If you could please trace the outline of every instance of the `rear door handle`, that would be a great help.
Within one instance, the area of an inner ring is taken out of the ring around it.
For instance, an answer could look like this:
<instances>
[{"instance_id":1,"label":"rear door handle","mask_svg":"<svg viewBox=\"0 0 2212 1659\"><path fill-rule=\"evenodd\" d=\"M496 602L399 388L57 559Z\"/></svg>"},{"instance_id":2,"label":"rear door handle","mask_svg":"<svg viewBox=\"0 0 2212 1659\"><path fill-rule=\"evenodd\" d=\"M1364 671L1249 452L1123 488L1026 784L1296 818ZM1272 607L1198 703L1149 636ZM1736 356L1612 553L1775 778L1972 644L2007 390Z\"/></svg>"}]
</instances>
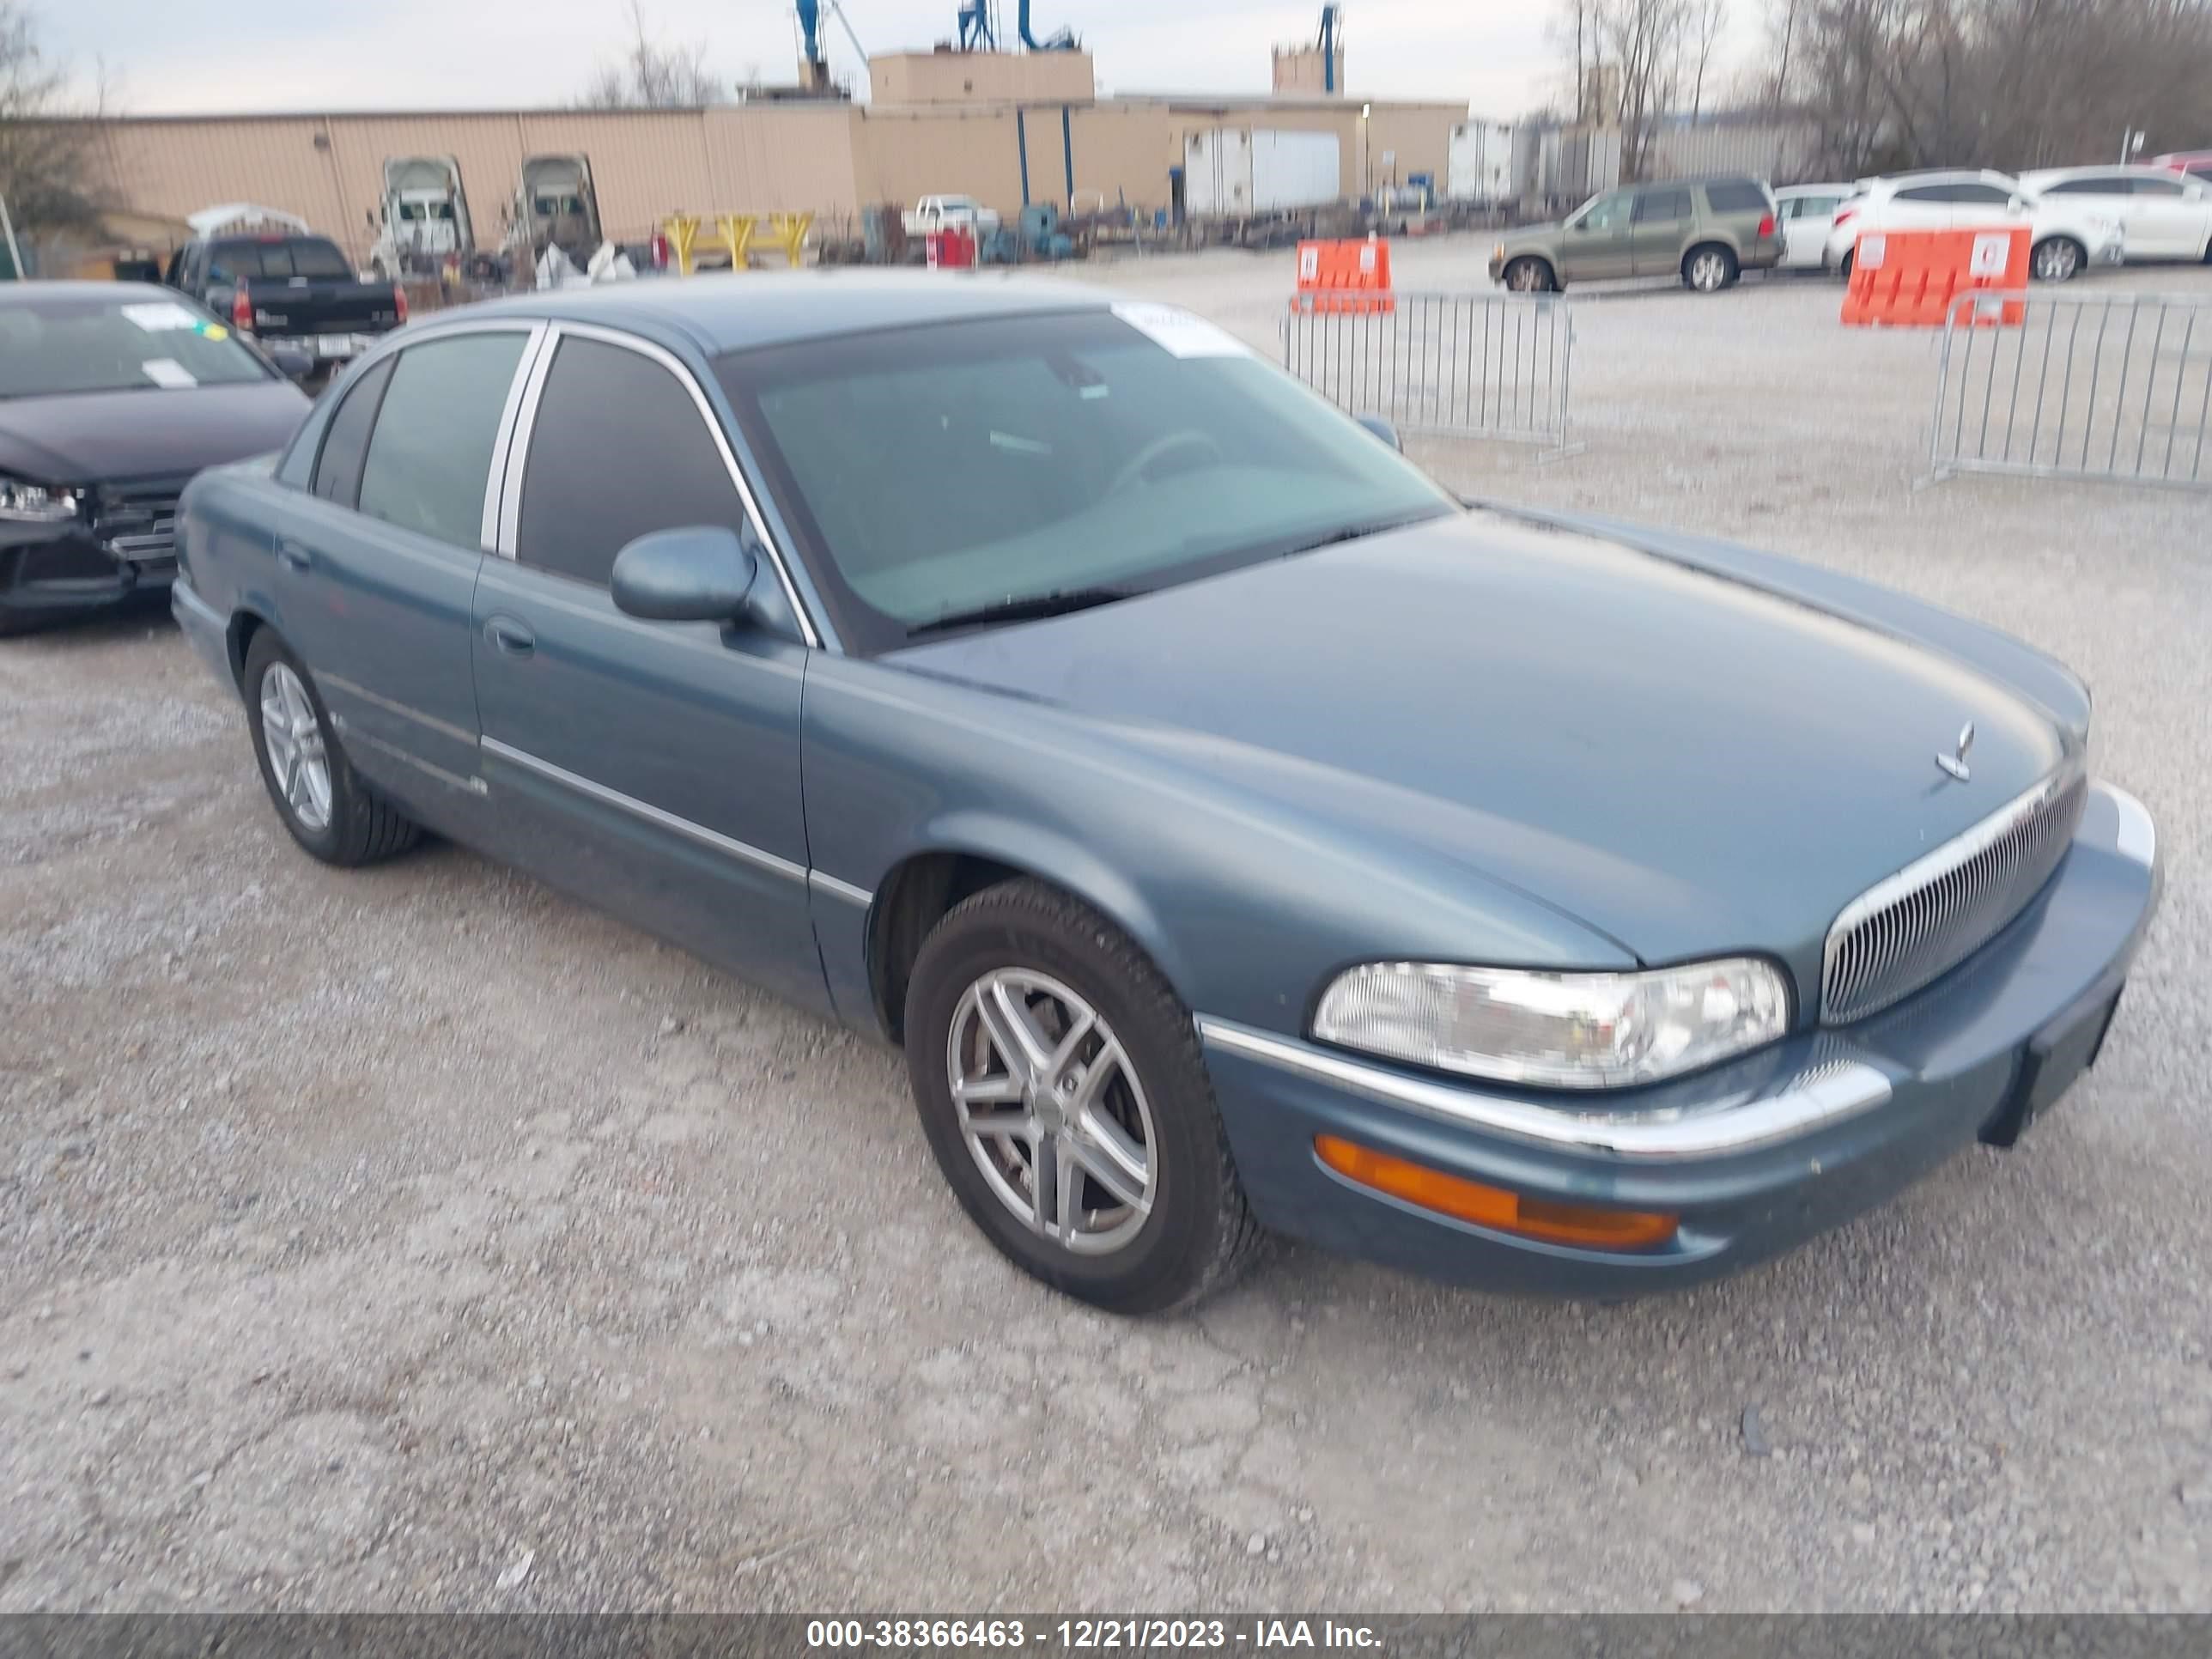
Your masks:
<instances>
[{"instance_id":1,"label":"rear door handle","mask_svg":"<svg viewBox=\"0 0 2212 1659\"><path fill-rule=\"evenodd\" d=\"M280 539L276 545L276 558L283 566L295 572L305 574L312 568L313 559L308 550L299 544L287 539Z\"/></svg>"},{"instance_id":2,"label":"rear door handle","mask_svg":"<svg viewBox=\"0 0 2212 1659\"><path fill-rule=\"evenodd\" d=\"M496 649L509 656L522 657L530 655L534 649L535 640L533 632L519 620L508 617L495 615L483 624L485 635Z\"/></svg>"}]
</instances>

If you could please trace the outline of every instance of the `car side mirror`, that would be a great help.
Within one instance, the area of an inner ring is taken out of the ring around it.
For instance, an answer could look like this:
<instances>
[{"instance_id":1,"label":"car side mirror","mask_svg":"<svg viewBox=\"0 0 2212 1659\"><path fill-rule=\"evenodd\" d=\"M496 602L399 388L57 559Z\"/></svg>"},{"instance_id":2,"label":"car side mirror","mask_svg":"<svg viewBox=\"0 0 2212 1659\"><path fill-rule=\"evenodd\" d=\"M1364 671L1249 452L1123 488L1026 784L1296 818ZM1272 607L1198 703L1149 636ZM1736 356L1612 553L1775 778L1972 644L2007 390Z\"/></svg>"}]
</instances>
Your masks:
<instances>
[{"instance_id":1,"label":"car side mirror","mask_svg":"<svg viewBox=\"0 0 2212 1659\"><path fill-rule=\"evenodd\" d=\"M292 347L278 346L268 348L268 355L274 366L288 379L296 383L304 381L313 374L317 362L311 353Z\"/></svg>"},{"instance_id":2,"label":"car side mirror","mask_svg":"<svg viewBox=\"0 0 2212 1659\"><path fill-rule=\"evenodd\" d=\"M1400 434L1392 423L1380 416L1373 414L1361 414L1354 417L1358 423L1373 435L1402 454L1404 447Z\"/></svg>"},{"instance_id":3,"label":"car side mirror","mask_svg":"<svg viewBox=\"0 0 2212 1659\"><path fill-rule=\"evenodd\" d=\"M2025 198L2017 193L2010 197L2008 205L2009 210L2016 213L2023 210L2026 206Z\"/></svg>"},{"instance_id":4,"label":"car side mirror","mask_svg":"<svg viewBox=\"0 0 2212 1659\"><path fill-rule=\"evenodd\" d=\"M634 539L619 551L611 570L611 592L614 605L625 614L651 621L731 621L744 610L758 571L757 555L736 532L723 526L701 526L656 532Z\"/></svg>"}]
</instances>

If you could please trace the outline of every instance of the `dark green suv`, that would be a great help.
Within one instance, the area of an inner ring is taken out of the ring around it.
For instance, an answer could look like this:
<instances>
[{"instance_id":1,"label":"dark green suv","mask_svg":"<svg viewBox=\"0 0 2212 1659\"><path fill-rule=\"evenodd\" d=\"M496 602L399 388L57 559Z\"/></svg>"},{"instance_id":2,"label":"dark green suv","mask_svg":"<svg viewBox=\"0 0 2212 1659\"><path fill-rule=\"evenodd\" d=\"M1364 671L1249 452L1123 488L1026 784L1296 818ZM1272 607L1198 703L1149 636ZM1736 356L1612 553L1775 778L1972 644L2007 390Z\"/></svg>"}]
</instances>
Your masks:
<instances>
[{"instance_id":1,"label":"dark green suv","mask_svg":"<svg viewBox=\"0 0 2212 1659\"><path fill-rule=\"evenodd\" d=\"M1698 292L1713 292L1733 284L1745 268L1772 268L1783 255L1773 197L1763 181L1732 176L1627 185L1598 195L1560 223L1525 227L1508 232L1488 265L1492 281L1522 293L1552 291L1577 282L1674 275Z\"/></svg>"}]
</instances>

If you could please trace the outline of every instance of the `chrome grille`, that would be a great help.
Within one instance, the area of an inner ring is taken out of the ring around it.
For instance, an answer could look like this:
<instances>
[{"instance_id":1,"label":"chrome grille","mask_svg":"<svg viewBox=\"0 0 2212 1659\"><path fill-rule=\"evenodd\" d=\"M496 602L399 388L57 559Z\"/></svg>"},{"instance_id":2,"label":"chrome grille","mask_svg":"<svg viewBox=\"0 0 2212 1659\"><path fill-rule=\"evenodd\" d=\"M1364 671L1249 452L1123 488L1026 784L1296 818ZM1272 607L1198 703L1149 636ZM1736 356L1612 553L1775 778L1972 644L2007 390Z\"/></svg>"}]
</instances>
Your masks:
<instances>
[{"instance_id":1,"label":"chrome grille","mask_svg":"<svg viewBox=\"0 0 2212 1659\"><path fill-rule=\"evenodd\" d=\"M2071 769L2045 781L1960 836L1876 885L1844 908L1829 930L1824 955L1822 1018L1828 1024L1843 1024L1880 1011L1925 986L1984 945L2019 914L2048 881L2072 838L2087 797L2086 776Z\"/></svg>"},{"instance_id":2,"label":"chrome grille","mask_svg":"<svg viewBox=\"0 0 2212 1659\"><path fill-rule=\"evenodd\" d=\"M117 560L133 563L167 559L173 555L175 514L185 480L173 478L100 486L94 504L92 525L93 536Z\"/></svg>"}]
</instances>

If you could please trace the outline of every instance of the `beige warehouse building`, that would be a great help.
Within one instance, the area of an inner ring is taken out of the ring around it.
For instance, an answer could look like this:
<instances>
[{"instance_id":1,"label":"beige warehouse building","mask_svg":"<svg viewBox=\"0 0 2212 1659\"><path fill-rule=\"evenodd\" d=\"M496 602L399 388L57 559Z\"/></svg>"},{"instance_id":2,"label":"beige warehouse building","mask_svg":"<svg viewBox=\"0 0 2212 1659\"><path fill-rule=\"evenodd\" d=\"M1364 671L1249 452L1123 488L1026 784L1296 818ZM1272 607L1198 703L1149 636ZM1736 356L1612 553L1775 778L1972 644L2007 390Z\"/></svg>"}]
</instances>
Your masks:
<instances>
[{"instance_id":1,"label":"beige warehouse building","mask_svg":"<svg viewBox=\"0 0 2212 1659\"><path fill-rule=\"evenodd\" d=\"M388 157L450 157L458 161L478 243L495 243L526 155L578 153L588 158L605 228L618 240L641 240L671 213L812 211L833 235L848 233L862 207L951 191L972 195L1010 216L1027 201L1084 208L1123 204L1146 215L1175 206L1173 177L1189 134L1220 126L1322 131L1336 134L1344 197L1422 172L1443 183L1451 128L1466 118L1462 103L1359 102L1312 94L1220 99L1181 95L1096 97L1089 53L936 52L893 54L870 60L874 103L775 96L695 110L592 112L574 109L127 118L102 122L97 134L111 198L124 210L172 219L222 201L249 201L295 213L365 255Z\"/></svg>"}]
</instances>

